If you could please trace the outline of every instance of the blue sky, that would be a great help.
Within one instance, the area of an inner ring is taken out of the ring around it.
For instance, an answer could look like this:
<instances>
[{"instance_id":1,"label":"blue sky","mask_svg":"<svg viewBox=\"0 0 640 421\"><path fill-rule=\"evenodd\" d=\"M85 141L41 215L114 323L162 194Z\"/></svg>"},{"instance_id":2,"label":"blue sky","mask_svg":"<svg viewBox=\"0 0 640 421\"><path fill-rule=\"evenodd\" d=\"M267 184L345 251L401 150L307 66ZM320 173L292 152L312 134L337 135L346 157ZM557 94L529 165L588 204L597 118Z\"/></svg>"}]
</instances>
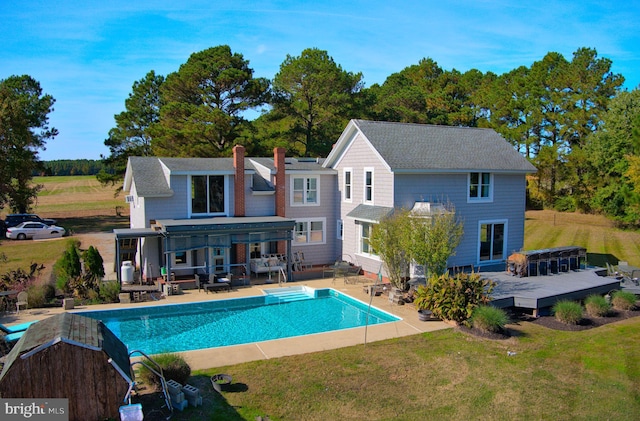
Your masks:
<instances>
[{"instance_id":1,"label":"blue sky","mask_svg":"<svg viewBox=\"0 0 640 421\"><path fill-rule=\"evenodd\" d=\"M50 116L50 123L61 132L40 154L41 159L98 159L101 154L108 155L104 142L114 124L113 116L124 110L124 102L134 83L151 70L163 75L176 71L192 53L225 43L249 60L255 76L273 78L287 54L297 57L304 48L316 47L327 51L344 70L363 73L366 86L383 82L390 75L429 56L445 69L492 71L501 74L522 65L529 66L550 51L560 52L569 60L579 47L595 48L600 56L613 60L613 72L622 74L626 80L625 87L631 90L640 84L640 2L623 0L619 2L599 1L431 1L376 0L360 1L218 1L112 0L6 1L0 3L0 80L15 75L28 74L40 82L44 92L56 98L55 110Z\"/></svg>"}]
</instances>

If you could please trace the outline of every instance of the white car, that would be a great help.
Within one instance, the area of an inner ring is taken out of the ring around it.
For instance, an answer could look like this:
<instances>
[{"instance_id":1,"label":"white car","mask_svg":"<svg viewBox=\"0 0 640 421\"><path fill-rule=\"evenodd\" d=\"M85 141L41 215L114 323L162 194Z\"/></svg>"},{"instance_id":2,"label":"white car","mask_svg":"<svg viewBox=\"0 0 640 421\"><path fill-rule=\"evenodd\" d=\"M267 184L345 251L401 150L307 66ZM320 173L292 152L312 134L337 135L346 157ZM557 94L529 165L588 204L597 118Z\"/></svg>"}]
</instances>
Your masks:
<instances>
[{"instance_id":1,"label":"white car","mask_svg":"<svg viewBox=\"0 0 640 421\"><path fill-rule=\"evenodd\" d=\"M20 240L31 239L42 239L62 237L65 233L65 229L61 227L53 225L50 226L40 222L24 222L13 227L7 228L6 235L7 238Z\"/></svg>"}]
</instances>

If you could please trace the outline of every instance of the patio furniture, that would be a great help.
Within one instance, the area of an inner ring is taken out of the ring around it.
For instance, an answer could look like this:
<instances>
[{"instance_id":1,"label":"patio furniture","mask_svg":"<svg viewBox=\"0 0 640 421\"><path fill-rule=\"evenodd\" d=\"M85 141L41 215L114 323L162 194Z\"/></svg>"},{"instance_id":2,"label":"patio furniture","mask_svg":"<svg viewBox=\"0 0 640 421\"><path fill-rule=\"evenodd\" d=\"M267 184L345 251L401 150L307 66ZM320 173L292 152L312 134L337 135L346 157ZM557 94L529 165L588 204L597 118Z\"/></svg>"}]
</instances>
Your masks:
<instances>
[{"instance_id":1,"label":"patio furniture","mask_svg":"<svg viewBox=\"0 0 640 421\"><path fill-rule=\"evenodd\" d=\"M8 326L0 324L0 330L5 334L4 337L5 342L10 343L17 341L31 325L38 321L33 321L31 322L27 322L16 325Z\"/></svg>"},{"instance_id":2,"label":"patio furniture","mask_svg":"<svg viewBox=\"0 0 640 421\"><path fill-rule=\"evenodd\" d=\"M24 306L25 309L28 309L28 293L25 291L21 291L23 292L18 293L16 304L16 311L19 312L21 306Z\"/></svg>"},{"instance_id":3,"label":"patio furniture","mask_svg":"<svg viewBox=\"0 0 640 421\"><path fill-rule=\"evenodd\" d=\"M339 261L334 264L333 269L333 283L339 277L343 277L344 283L346 284L354 282L354 283L358 280L353 277L359 276L362 269L362 266L357 266L349 262L345 261Z\"/></svg>"}]
</instances>

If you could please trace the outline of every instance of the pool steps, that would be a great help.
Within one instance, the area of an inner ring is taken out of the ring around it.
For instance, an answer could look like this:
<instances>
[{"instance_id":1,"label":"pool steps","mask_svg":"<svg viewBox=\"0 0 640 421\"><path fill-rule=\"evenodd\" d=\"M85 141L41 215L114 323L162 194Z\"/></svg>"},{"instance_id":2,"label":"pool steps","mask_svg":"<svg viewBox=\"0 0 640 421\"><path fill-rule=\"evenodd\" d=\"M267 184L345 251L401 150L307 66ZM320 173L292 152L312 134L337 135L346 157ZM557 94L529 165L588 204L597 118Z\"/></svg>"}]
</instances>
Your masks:
<instances>
[{"instance_id":1,"label":"pool steps","mask_svg":"<svg viewBox=\"0 0 640 421\"><path fill-rule=\"evenodd\" d=\"M263 291L266 295L265 300L265 304L273 304L297 301L306 300L315 298L315 291L302 287L284 287L282 288L264 289Z\"/></svg>"}]
</instances>

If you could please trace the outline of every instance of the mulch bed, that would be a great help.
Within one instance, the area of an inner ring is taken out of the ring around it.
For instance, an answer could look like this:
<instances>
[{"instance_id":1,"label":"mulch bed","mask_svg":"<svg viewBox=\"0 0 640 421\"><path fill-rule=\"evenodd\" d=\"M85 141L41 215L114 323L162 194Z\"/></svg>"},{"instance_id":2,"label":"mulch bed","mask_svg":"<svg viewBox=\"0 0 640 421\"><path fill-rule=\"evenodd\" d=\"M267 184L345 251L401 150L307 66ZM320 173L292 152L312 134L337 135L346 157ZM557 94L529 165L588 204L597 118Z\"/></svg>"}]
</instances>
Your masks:
<instances>
[{"instance_id":1,"label":"mulch bed","mask_svg":"<svg viewBox=\"0 0 640 421\"><path fill-rule=\"evenodd\" d=\"M640 316L640 309L637 305L635 309L627 311L615 310L607 317L591 317L585 314L582 320L576 325L565 324L557 320L552 316L546 316L535 318L530 318L525 320L554 330L573 331L580 331L594 328L627 319Z\"/></svg>"},{"instance_id":2,"label":"mulch bed","mask_svg":"<svg viewBox=\"0 0 640 421\"><path fill-rule=\"evenodd\" d=\"M566 324L556 320L554 316L548 316L534 317L526 314L514 316L514 320L518 322L525 321L540 325L550 329L566 331L580 331L594 328L608 324L636 317L640 317L640 306L637 306L632 310L627 311L613 310L608 317L591 317L586 314L578 324L574 325ZM493 340L503 340L508 339L512 336L508 328L496 333L490 332L485 332L478 329L461 326L457 326L456 329L464 333L478 337Z\"/></svg>"}]
</instances>

